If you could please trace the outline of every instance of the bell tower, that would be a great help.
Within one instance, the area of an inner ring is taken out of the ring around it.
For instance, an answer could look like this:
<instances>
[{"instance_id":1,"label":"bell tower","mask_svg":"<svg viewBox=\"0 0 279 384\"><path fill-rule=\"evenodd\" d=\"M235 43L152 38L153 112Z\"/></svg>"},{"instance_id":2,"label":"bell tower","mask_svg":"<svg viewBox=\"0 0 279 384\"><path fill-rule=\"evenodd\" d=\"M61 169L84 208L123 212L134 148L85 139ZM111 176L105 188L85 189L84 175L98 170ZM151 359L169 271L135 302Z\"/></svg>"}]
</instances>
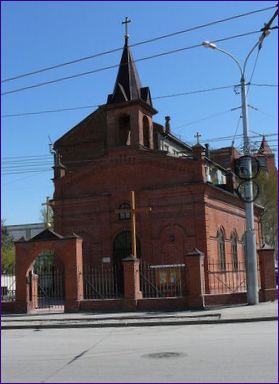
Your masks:
<instances>
[{"instance_id":1,"label":"bell tower","mask_svg":"<svg viewBox=\"0 0 279 384\"><path fill-rule=\"evenodd\" d=\"M113 93L108 96L107 103L104 107L107 117L107 143L108 147L128 146L133 146L143 148L154 149L153 136L153 125L152 116L158 112L153 107L149 87L142 87L135 63L128 42L129 38L128 33L128 23L131 21L126 17L122 24L125 24L125 42L115 83Z\"/></svg>"}]
</instances>

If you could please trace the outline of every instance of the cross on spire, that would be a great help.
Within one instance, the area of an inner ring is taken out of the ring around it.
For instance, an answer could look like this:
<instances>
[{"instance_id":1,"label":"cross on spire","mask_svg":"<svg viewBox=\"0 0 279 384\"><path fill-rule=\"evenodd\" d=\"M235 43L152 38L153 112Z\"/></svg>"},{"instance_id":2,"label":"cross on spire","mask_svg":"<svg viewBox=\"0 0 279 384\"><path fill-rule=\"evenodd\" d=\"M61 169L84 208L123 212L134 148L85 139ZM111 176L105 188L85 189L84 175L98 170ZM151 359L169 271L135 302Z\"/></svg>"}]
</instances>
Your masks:
<instances>
[{"instance_id":1,"label":"cross on spire","mask_svg":"<svg viewBox=\"0 0 279 384\"><path fill-rule=\"evenodd\" d=\"M135 193L134 191L130 191L130 198L131 208L129 209L123 209L115 210L115 213L119 214L120 213L127 213L131 214L131 236L132 252L132 256L137 257L136 240L136 213L146 212L150 212L153 210L150 207L136 208L135 199Z\"/></svg>"},{"instance_id":2,"label":"cross on spire","mask_svg":"<svg viewBox=\"0 0 279 384\"><path fill-rule=\"evenodd\" d=\"M128 17L125 17L125 20L121 23L125 25L125 43L129 42L128 41L129 36L128 33L128 23L132 22L130 21L132 20L128 19Z\"/></svg>"},{"instance_id":3,"label":"cross on spire","mask_svg":"<svg viewBox=\"0 0 279 384\"><path fill-rule=\"evenodd\" d=\"M200 144L199 139L202 135L198 132L197 131L196 135L193 136L197 138L197 144Z\"/></svg>"}]
</instances>

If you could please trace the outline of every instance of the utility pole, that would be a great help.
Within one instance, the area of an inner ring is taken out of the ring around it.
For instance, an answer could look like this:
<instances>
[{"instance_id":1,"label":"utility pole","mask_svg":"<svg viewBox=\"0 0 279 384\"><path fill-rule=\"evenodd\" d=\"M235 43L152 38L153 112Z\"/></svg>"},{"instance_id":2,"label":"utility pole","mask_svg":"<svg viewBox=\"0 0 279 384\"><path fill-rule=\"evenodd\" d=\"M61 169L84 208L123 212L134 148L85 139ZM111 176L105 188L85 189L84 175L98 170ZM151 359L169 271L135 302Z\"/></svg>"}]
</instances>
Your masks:
<instances>
[{"instance_id":1,"label":"utility pole","mask_svg":"<svg viewBox=\"0 0 279 384\"><path fill-rule=\"evenodd\" d=\"M246 65L251 55L256 48L261 49L265 37L270 33L271 25L278 14L278 8L267 24L262 29L262 34L256 44L252 48L247 55L243 65L241 65L238 59L229 52L223 49L217 48L216 44L206 41L201 44L205 47L214 49L230 57L237 65L241 75L240 83L241 87L241 106L242 110L243 132L244 149L243 166L247 174L247 177L244 186L244 195L246 218L246 259L247 281L247 300L249 305L254 305L259 303L258 288L257 258L256 245L256 239L254 225L253 187L252 174L252 163L251 152L248 133L248 123L247 100L247 96L245 74Z\"/></svg>"}]
</instances>

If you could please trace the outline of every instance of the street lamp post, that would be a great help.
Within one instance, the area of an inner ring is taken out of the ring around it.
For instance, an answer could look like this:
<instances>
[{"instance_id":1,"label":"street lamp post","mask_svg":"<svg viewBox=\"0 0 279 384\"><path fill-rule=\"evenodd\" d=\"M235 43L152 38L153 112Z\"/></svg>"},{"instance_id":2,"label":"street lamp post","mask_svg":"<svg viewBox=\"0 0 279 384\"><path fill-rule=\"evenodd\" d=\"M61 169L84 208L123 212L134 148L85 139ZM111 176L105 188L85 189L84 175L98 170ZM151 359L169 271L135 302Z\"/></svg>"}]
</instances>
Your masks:
<instances>
[{"instance_id":1,"label":"street lamp post","mask_svg":"<svg viewBox=\"0 0 279 384\"><path fill-rule=\"evenodd\" d=\"M259 41L254 45L248 54L242 67L236 58L230 53L223 49L217 48L216 44L206 41L201 44L207 48L211 48L223 53L231 58L237 65L241 75L240 81L241 89L241 93L243 130L244 152L245 157L244 160L245 161L244 166L248 173L248 179L245 184L244 195L245 200L246 224L246 259L247 281L247 296L248 304L254 305L259 303L258 290L257 256L256 253L256 242L254 224L253 192L252 175L252 164L250 154L251 154L248 133L248 122L247 99L245 72L247 62L255 48L259 46Z\"/></svg>"}]
</instances>

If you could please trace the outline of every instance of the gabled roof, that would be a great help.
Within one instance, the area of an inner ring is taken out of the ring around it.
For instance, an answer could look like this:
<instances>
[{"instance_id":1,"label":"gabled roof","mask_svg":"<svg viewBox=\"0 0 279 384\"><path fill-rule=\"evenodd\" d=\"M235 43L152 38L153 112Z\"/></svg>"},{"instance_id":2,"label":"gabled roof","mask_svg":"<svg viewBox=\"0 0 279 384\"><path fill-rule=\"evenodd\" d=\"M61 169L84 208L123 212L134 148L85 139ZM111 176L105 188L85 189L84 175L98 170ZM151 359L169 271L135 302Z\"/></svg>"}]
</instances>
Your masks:
<instances>
[{"instance_id":1,"label":"gabled roof","mask_svg":"<svg viewBox=\"0 0 279 384\"><path fill-rule=\"evenodd\" d=\"M63 239L63 236L60 235L52 230L48 228L47 228L29 240L30 241L47 240L56 240Z\"/></svg>"},{"instance_id":2,"label":"gabled roof","mask_svg":"<svg viewBox=\"0 0 279 384\"><path fill-rule=\"evenodd\" d=\"M45 240L47 241L56 240L63 240L76 238L80 238L81 237L74 233L72 233L72 235L67 236L63 236L61 235L49 228L47 228L26 242L33 242Z\"/></svg>"},{"instance_id":3,"label":"gabled roof","mask_svg":"<svg viewBox=\"0 0 279 384\"><path fill-rule=\"evenodd\" d=\"M143 100L152 107L152 102L149 89L148 87L142 87L135 63L133 58L132 53L128 45L128 41L126 38L121 59L117 76L114 88L113 93L108 96L107 104L112 104L130 101L135 100Z\"/></svg>"}]
</instances>

